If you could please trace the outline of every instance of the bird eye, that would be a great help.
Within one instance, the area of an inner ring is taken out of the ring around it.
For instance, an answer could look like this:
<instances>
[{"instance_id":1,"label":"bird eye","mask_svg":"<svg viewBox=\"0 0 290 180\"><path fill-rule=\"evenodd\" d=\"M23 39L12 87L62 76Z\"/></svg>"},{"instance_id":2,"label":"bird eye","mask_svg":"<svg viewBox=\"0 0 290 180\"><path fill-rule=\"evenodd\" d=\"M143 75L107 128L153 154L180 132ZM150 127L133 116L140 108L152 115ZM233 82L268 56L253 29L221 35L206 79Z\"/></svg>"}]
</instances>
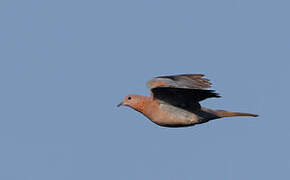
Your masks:
<instances>
[{"instance_id":1,"label":"bird eye","mask_svg":"<svg viewBox=\"0 0 290 180\"><path fill-rule=\"evenodd\" d=\"M133 99L129 96L128 99L129 100Z\"/></svg>"}]
</instances>

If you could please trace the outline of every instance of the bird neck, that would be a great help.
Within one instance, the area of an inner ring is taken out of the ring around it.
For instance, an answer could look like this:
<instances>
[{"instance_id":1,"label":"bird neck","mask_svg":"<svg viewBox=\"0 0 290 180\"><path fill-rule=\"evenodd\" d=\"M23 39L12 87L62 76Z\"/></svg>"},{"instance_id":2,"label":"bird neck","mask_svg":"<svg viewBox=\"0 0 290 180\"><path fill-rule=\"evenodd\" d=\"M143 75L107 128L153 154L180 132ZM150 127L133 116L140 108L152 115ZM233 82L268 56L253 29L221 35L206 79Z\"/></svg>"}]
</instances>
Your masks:
<instances>
[{"instance_id":1,"label":"bird neck","mask_svg":"<svg viewBox=\"0 0 290 180\"><path fill-rule=\"evenodd\" d=\"M155 113L158 109L158 101L154 100L154 98L150 96L151 97L142 96L138 102L133 108L137 111L141 113L145 116L151 120L155 117L154 116Z\"/></svg>"},{"instance_id":2,"label":"bird neck","mask_svg":"<svg viewBox=\"0 0 290 180\"><path fill-rule=\"evenodd\" d=\"M144 113L146 110L148 106L149 103L150 105L151 98L149 97L143 96L142 95L138 101L139 102L135 104L133 108L137 111L142 112L140 113Z\"/></svg>"}]
</instances>

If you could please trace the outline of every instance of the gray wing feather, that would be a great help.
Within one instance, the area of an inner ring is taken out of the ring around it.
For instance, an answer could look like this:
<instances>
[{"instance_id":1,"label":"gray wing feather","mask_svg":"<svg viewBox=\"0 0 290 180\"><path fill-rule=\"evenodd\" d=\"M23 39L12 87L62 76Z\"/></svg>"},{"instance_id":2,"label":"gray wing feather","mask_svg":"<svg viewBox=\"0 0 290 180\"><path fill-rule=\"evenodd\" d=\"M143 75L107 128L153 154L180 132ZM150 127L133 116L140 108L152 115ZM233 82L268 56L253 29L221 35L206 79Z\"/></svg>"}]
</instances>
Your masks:
<instances>
[{"instance_id":1,"label":"gray wing feather","mask_svg":"<svg viewBox=\"0 0 290 180\"><path fill-rule=\"evenodd\" d=\"M169 87L180 88L197 89L201 89L210 88L211 86L211 84L208 79L202 77L205 75L201 74L179 74L181 75L166 76L162 76L156 77L151 80L147 82L147 87L151 89L157 87Z\"/></svg>"}]
</instances>

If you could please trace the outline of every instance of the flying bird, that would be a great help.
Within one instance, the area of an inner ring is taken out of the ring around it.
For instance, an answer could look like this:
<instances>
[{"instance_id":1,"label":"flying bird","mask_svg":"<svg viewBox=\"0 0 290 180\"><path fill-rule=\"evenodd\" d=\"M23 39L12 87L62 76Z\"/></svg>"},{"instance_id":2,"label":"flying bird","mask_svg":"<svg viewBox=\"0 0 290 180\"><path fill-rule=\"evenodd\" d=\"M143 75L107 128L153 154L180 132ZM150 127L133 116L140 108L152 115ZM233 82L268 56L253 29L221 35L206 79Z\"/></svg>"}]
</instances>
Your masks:
<instances>
[{"instance_id":1,"label":"flying bird","mask_svg":"<svg viewBox=\"0 0 290 180\"><path fill-rule=\"evenodd\" d=\"M208 121L225 117L242 116L248 116L257 117L258 115L249 113L233 112L222 110L214 110L203 107L202 108L199 102L209 98L219 98L220 96L213 90L209 90L211 84L208 79L204 78L204 74L179 74L181 75L163 76L156 77L147 82L147 86L151 91L151 96L148 97L144 96L131 94L126 96L118 106L128 106L141 113L151 120L153 122L160 126L169 127L182 127L191 126L208 122Z\"/></svg>"}]
</instances>

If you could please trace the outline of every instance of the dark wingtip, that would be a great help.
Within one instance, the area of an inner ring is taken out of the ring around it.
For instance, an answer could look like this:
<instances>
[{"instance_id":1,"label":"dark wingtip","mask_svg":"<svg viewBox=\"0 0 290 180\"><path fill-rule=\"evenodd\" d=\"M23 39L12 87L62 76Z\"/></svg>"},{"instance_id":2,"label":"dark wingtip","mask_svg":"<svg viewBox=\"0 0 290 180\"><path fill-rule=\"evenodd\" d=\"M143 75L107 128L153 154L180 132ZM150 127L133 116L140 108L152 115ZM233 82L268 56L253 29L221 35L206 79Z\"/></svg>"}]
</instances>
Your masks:
<instances>
[{"instance_id":1,"label":"dark wingtip","mask_svg":"<svg viewBox=\"0 0 290 180\"><path fill-rule=\"evenodd\" d=\"M216 99L217 98L221 98L222 97L218 94L215 94Z\"/></svg>"},{"instance_id":2,"label":"dark wingtip","mask_svg":"<svg viewBox=\"0 0 290 180\"><path fill-rule=\"evenodd\" d=\"M210 97L220 98L221 96L213 90L207 90L210 92L211 96Z\"/></svg>"}]
</instances>

